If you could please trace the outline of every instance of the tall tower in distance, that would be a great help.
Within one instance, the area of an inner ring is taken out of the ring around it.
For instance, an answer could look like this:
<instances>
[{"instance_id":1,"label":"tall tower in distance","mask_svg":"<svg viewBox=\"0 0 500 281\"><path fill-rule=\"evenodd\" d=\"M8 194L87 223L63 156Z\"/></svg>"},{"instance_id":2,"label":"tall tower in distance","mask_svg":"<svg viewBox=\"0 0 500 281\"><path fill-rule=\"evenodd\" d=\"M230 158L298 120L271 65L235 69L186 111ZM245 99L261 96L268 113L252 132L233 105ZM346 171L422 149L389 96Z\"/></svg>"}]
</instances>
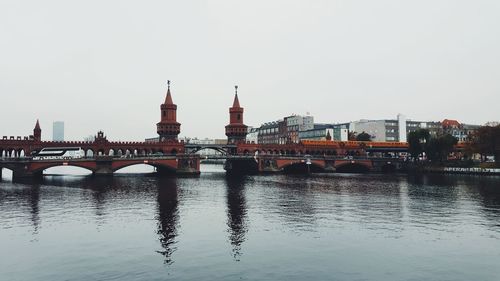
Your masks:
<instances>
[{"instance_id":1,"label":"tall tower in distance","mask_svg":"<svg viewBox=\"0 0 500 281\"><path fill-rule=\"evenodd\" d=\"M57 121L53 122L53 141L64 141L64 122L62 121Z\"/></svg>"},{"instance_id":2,"label":"tall tower in distance","mask_svg":"<svg viewBox=\"0 0 500 281\"><path fill-rule=\"evenodd\" d=\"M176 115L177 105L174 104L171 96L170 87L170 79L167 83L168 87L167 94L164 103L160 105L161 113L161 121L157 125L157 132L159 136L159 142L168 141L177 141L180 130L180 123L178 123L176 119Z\"/></svg>"},{"instance_id":3,"label":"tall tower in distance","mask_svg":"<svg viewBox=\"0 0 500 281\"><path fill-rule=\"evenodd\" d=\"M243 122L243 115L244 109L240 105L238 97L238 86L235 86L235 95L232 107L229 108L230 118L230 122L225 128L226 135L228 138L228 144L232 144L240 142L244 142L246 139L247 130L247 126Z\"/></svg>"},{"instance_id":4,"label":"tall tower in distance","mask_svg":"<svg viewBox=\"0 0 500 281\"><path fill-rule=\"evenodd\" d=\"M33 137L35 141L41 141L41 129L38 118L35 126L35 127L33 131Z\"/></svg>"}]
</instances>

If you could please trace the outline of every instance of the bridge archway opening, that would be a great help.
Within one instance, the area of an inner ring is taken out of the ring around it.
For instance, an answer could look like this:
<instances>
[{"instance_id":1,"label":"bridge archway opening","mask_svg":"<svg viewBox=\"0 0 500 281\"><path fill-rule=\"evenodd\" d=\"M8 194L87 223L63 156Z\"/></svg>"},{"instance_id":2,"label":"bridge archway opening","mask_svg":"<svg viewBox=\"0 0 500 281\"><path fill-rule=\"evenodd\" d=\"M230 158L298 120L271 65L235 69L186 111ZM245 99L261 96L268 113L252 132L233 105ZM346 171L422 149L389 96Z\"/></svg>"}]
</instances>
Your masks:
<instances>
[{"instance_id":1,"label":"bridge archway opening","mask_svg":"<svg viewBox=\"0 0 500 281\"><path fill-rule=\"evenodd\" d=\"M156 171L156 167L152 165L141 163L135 163L137 164L133 164L126 166L122 167L114 171L114 173L119 174L146 174L153 173Z\"/></svg>"},{"instance_id":2,"label":"bridge archway opening","mask_svg":"<svg viewBox=\"0 0 500 281\"><path fill-rule=\"evenodd\" d=\"M312 163L308 165L304 162L299 162L301 163L296 163L283 167L283 172L287 174L300 174L315 173L319 173L324 172L324 169L320 166L316 164Z\"/></svg>"},{"instance_id":3,"label":"bridge archway opening","mask_svg":"<svg viewBox=\"0 0 500 281\"><path fill-rule=\"evenodd\" d=\"M61 165L57 165L59 166L54 166L47 168L46 168L41 171L42 175L47 176L63 176L61 175L70 176L87 176L92 174L92 171L86 168L81 167L72 165L66 165L68 166Z\"/></svg>"},{"instance_id":4,"label":"bridge archway opening","mask_svg":"<svg viewBox=\"0 0 500 281\"><path fill-rule=\"evenodd\" d=\"M108 153L109 156L115 156L115 152L114 149L110 149Z\"/></svg>"},{"instance_id":5,"label":"bridge archway opening","mask_svg":"<svg viewBox=\"0 0 500 281\"><path fill-rule=\"evenodd\" d=\"M101 149L100 151L99 149L97 155L100 156L104 156L105 154L104 150Z\"/></svg>"},{"instance_id":6,"label":"bridge archway opening","mask_svg":"<svg viewBox=\"0 0 500 281\"><path fill-rule=\"evenodd\" d=\"M163 165L154 165L142 163L136 163L128 165L119 168L113 171L114 173L119 174L147 174L157 172L155 173L161 174L172 175L176 173L176 169L173 168L169 166Z\"/></svg>"},{"instance_id":7,"label":"bridge archway opening","mask_svg":"<svg viewBox=\"0 0 500 281\"><path fill-rule=\"evenodd\" d=\"M370 170L370 168L366 165L359 163L348 163L336 167L336 172L341 173L368 173Z\"/></svg>"},{"instance_id":8,"label":"bridge archway opening","mask_svg":"<svg viewBox=\"0 0 500 281\"><path fill-rule=\"evenodd\" d=\"M10 182L13 178L13 172L10 168L4 167L0 167L0 181L5 180L10 180Z\"/></svg>"},{"instance_id":9,"label":"bridge archway opening","mask_svg":"<svg viewBox=\"0 0 500 281\"><path fill-rule=\"evenodd\" d=\"M228 155L228 151L222 148L218 147L212 147L208 146L206 147L199 147L192 151L190 154L200 154L205 155L207 154L202 154L201 151L214 151L216 155L217 153L220 155ZM248 149L243 152L249 153Z\"/></svg>"},{"instance_id":10,"label":"bridge archway opening","mask_svg":"<svg viewBox=\"0 0 500 281\"><path fill-rule=\"evenodd\" d=\"M22 149L18 151L18 157L25 157L26 156L25 153L24 149Z\"/></svg>"},{"instance_id":11,"label":"bridge archway opening","mask_svg":"<svg viewBox=\"0 0 500 281\"><path fill-rule=\"evenodd\" d=\"M94 151L91 149L87 149L85 152L85 157L94 157Z\"/></svg>"}]
</instances>

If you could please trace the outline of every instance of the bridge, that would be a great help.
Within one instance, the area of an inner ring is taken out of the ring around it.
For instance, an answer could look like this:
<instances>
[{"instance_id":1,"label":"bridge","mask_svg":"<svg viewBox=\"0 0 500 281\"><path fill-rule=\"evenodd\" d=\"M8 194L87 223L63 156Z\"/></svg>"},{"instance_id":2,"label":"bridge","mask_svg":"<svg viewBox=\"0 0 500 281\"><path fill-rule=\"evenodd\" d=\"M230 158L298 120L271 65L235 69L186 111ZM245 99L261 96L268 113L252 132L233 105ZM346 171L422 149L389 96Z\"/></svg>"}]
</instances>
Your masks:
<instances>
[{"instance_id":1,"label":"bridge","mask_svg":"<svg viewBox=\"0 0 500 281\"><path fill-rule=\"evenodd\" d=\"M33 177L42 175L44 169L59 166L74 166L87 169L96 175L111 175L119 169L133 165L144 164L154 166L159 174L197 175L200 171L200 157L197 153L205 148L219 152L218 156L211 157L225 160L225 167L228 172L291 172L296 171L319 172L330 172L347 170L351 168L355 171L379 171L400 169L402 161L397 158L399 153L408 151L407 143L394 143L347 141L302 141L298 143L276 144L259 144L246 141L247 127L243 121L243 109L240 105L236 88L233 104L229 109L229 124L225 126L227 144L202 144L186 143L177 139L181 126L176 117L177 106L173 103L169 83L165 101L160 106L160 121L156 124L158 139L141 142L121 141L109 141L102 131L98 132L92 141L42 141L42 132L38 119L32 134L24 137L4 136L0 139L0 174L2 168L11 169L15 177ZM74 159L36 160L31 157L44 148L55 148L58 147L80 147L85 152L82 158Z\"/></svg>"},{"instance_id":2,"label":"bridge","mask_svg":"<svg viewBox=\"0 0 500 281\"><path fill-rule=\"evenodd\" d=\"M110 175L119 170L134 165L145 164L155 167L158 173L163 174L172 174L181 175L186 174L190 175L199 173L199 157L191 155L179 155L177 156L145 157L127 157L119 158L107 156L89 157L76 159L56 160L34 160L31 158L4 158L0 159L0 177L1 175L1 168L6 168L12 171L15 178L37 177L42 176L44 170L54 167L63 166L70 166L83 168L89 170L95 175Z\"/></svg>"}]
</instances>

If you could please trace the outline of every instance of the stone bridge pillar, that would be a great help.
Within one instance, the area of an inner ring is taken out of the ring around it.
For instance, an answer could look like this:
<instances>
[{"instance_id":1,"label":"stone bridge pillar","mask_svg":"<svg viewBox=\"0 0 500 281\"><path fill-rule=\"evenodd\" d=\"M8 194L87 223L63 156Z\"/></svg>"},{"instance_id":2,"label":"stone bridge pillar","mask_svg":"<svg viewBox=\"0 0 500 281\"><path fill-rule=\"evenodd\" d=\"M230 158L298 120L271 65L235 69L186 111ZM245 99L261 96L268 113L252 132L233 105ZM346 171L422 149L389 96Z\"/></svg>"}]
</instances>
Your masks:
<instances>
[{"instance_id":1,"label":"stone bridge pillar","mask_svg":"<svg viewBox=\"0 0 500 281\"><path fill-rule=\"evenodd\" d=\"M200 159L199 155L186 155L184 156L178 156L177 161L178 159L178 164L176 173L179 174L183 175L194 174L199 174L200 172Z\"/></svg>"},{"instance_id":2,"label":"stone bridge pillar","mask_svg":"<svg viewBox=\"0 0 500 281\"><path fill-rule=\"evenodd\" d=\"M93 172L94 175L105 176L113 175L112 162L113 161L112 157L106 156L102 157L97 157L96 162L96 168Z\"/></svg>"},{"instance_id":3,"label":"stone bridge pillar","mask_svg":"<svg viewBox=\"0 0 500 281\"><path fill-rule=\"evenodd\" d=\"M42 177L44 171L40 171L34 172L30 169L29 165L24 163L19 163L21 164L15 164L17 165L11 167L12 171L12 177L13 179L18 178L33 178Z\"/></svg>"}]
</instances>

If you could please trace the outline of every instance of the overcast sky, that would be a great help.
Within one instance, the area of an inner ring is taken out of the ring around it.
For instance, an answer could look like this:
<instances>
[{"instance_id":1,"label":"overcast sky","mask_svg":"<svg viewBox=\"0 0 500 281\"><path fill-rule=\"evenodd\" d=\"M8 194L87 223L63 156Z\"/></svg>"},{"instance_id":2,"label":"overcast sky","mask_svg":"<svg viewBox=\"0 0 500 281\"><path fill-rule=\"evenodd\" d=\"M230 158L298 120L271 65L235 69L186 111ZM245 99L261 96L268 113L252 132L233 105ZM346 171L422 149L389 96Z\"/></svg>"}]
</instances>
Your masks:
<instances>
[{"instance_id":1,"label":"overcast sky","mask_svg":"<svg viewBox=\"0 0 500 281\"><path fill-rule=\"evenodd\" d=\"M439 120L450 118L464 122L481 124L500 118L500 1L421 0L417 1L388 0L344 1L325 0L177 1L5 1L0 2L0 135L28 135L32 132L36 119L40 119L44 139L51 139L53 121L62 120L66 126L66 139L78 140L103 129L111 140L137 140L156 136L156 124L160 118L159 106L164 101L167 79L171 79L173 100L178 106L178 120L181 124L181 136L200 137L224 137L224 127L228 122L228 107L232 104L235 83L239 85L240 104L245 108L245 124L254 126L292 114L312 113L316 122L345 122L353 120L395 118L399 112L414 120Z\"/></svg>"}]
</instances>

